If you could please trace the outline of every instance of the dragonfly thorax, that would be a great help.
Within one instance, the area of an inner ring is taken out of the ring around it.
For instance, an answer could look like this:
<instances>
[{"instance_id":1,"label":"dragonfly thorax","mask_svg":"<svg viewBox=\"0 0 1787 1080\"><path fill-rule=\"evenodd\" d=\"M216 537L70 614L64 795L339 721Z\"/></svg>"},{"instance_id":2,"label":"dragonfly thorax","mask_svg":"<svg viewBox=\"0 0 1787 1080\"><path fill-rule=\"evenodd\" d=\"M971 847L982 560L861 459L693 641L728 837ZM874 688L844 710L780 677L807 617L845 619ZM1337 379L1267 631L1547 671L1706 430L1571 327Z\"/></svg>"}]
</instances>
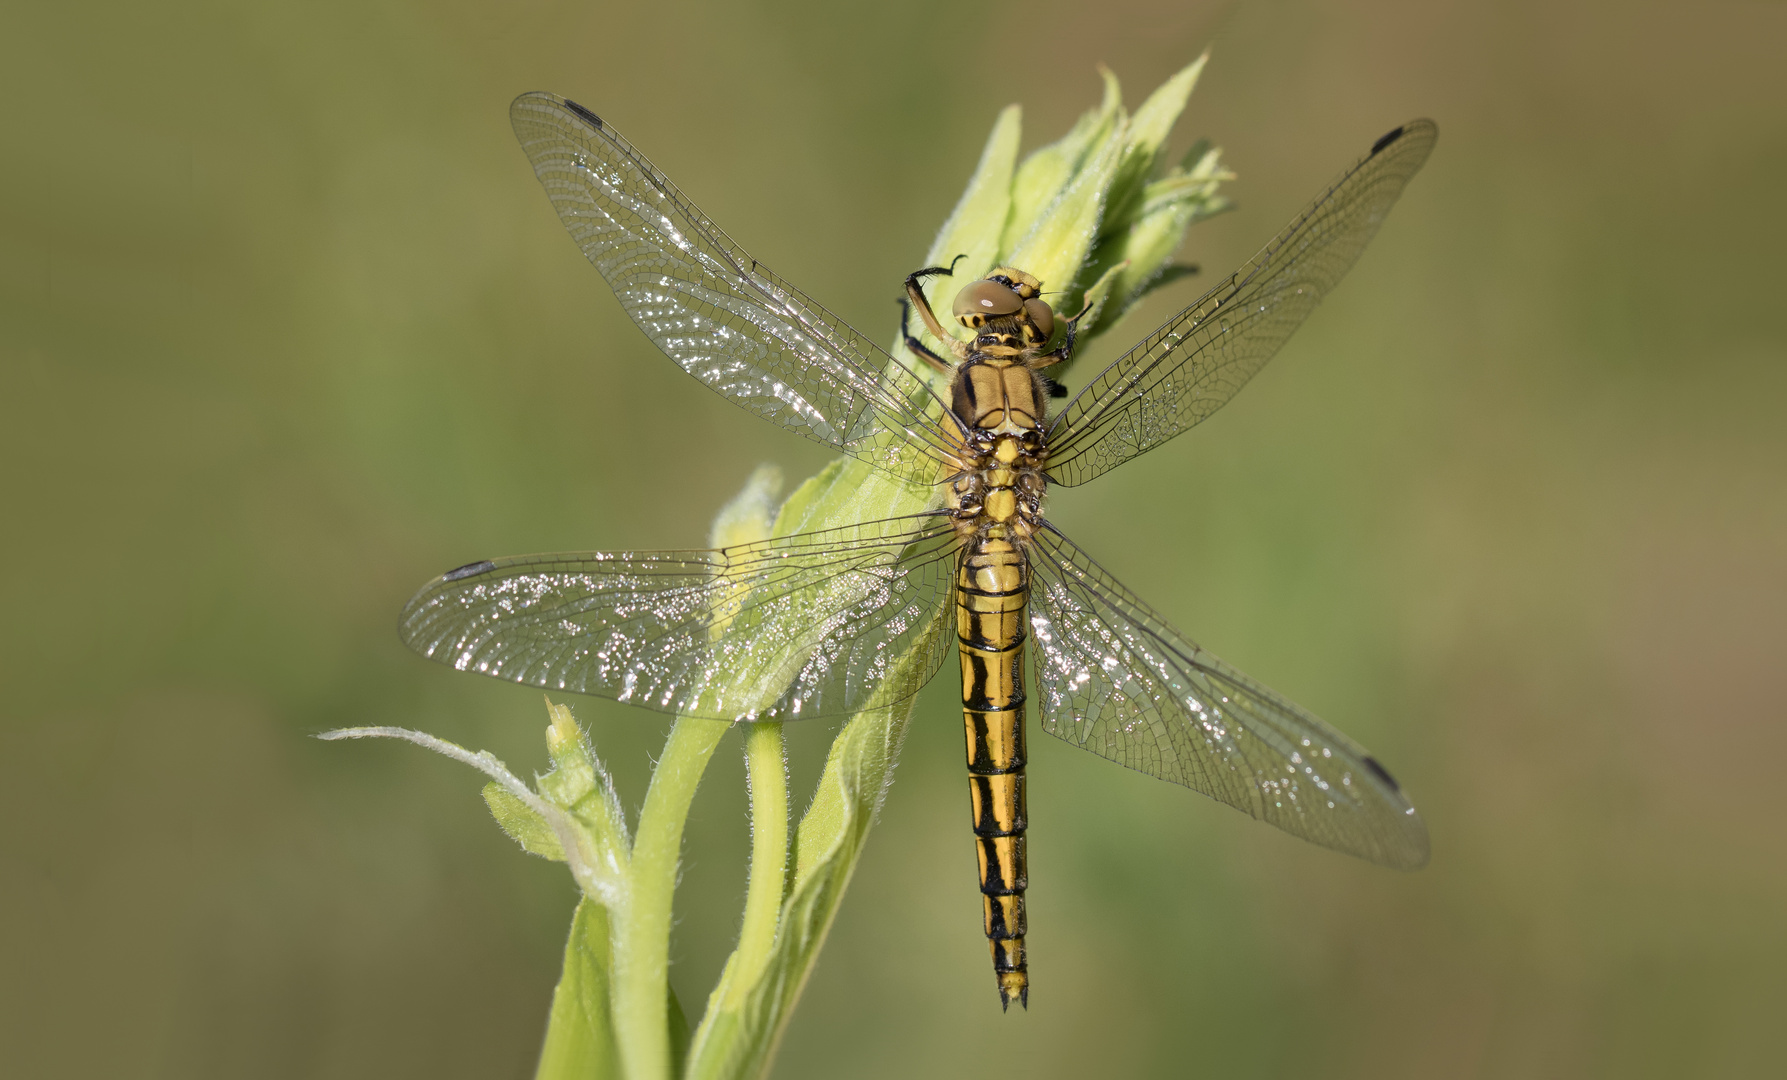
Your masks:
<instances>
[{"instance_id":1,"label":"dragonfly thorax","mask_svg":"<svg viewBox=\"0 0 1787 1080\"><path fill-rule=\"evenodd\" d=\"M998 535L1022 539L1029 536L1040 519L1040 509L1047 482L1043 470L1047 455L1039 428L1020 433L998 433L982 430L972 433L962 460L963 470L951 485L948 506L956 519L958 532L967 535Z\"/></svg>"},{"instance_id":2,"label":"dragonfly thorax","mask_svg":"<svg viewBox=\"0 0 1787 1080\"><path fill-rule=\"evenodd\" d=\"M1047 385L1040 373L1025 364L1023 355L990 355L976 350L955 371L952 388L952 410L970 432L1019 435L1040 431L1045 418L1048 395Z\"/></svg>"}]
</instances>

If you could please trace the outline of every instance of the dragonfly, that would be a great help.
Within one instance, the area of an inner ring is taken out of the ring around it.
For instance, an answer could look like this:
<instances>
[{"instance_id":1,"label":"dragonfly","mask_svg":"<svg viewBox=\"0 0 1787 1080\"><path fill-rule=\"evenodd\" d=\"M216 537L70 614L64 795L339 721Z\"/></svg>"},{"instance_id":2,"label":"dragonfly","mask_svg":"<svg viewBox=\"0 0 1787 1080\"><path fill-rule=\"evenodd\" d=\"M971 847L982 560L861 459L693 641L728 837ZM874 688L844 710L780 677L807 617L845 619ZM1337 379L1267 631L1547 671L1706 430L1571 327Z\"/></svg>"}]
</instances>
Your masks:
<instances>
[{"instance_id":1,"label":"dragonfly","mask_svg":"<svg viewBox=\"0 0 1787 1080\"><path fill-rule=\"evenodd\" d=\"M1265 364L1354 263L1437 139L1433 122L1415 119L1381 136L1256 255L1099 372L1051 416L1052 368L1072 358L1078 317L1060 320L1023 267L1001 267L961 288L946 326L922 287L952 267L925 267L906 278L902 335L912 360L896 359L746 253L609 124L575 101L535 91L512 103L512 127L566 229L645 335L689 374L756 415L934 494L928 511L708 550L567 553L479 560L427 583L401 613L400 635L413 650L455 668L545 688L604 697L678 715L747 723L845 717L905 701L955 653L960 663L972 823L986 935L1002 1006L1027 1005L1026 714L1033 696L1041 731L1128 767L1190 788L1300 838L1392 868L1418 869L1430 856L1426 827L1390 772L1354 740L1196 645L1083 552L1042 513L1049 487L1082 485L1196 425L1220 408Z\"/></svg>"}]
</instances>

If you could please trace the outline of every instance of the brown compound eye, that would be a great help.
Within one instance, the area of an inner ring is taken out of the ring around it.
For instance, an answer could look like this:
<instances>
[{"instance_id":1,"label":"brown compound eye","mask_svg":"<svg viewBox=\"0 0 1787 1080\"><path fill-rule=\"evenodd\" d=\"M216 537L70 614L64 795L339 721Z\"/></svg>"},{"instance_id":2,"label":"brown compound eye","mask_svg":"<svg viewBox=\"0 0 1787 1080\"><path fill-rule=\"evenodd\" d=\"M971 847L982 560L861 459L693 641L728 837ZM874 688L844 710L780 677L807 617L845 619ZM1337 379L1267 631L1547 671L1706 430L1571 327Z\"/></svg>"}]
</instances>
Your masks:
<instances>
[{"instance_id":1,"label":"brown compound eye","mask_svg":"<svg viewBox=\"0 0 1787 1080\"><path fill-rule=\"evenodd\" d=\"M953 314L962 325L972 329L984 325L990 318L1013 315L1024 308L1024 301L1010 288L995 281L982 279L969 284L958 293L953 304Z\"/></svg>"},{"instance_id":2,"label":"brown compound eye","mask_svg":"<svg viewBox=\"0 0 1787 1080\"><path fill-rule=\"evenodd\" d=\"M1042 299L1032 298L1024 302L1024 308L1029 324L1026 328L1026 336L1032 346L1046 343L1052 335L1054 328L1054 314L1050 306Z\"/></svg>"}]
</instances>

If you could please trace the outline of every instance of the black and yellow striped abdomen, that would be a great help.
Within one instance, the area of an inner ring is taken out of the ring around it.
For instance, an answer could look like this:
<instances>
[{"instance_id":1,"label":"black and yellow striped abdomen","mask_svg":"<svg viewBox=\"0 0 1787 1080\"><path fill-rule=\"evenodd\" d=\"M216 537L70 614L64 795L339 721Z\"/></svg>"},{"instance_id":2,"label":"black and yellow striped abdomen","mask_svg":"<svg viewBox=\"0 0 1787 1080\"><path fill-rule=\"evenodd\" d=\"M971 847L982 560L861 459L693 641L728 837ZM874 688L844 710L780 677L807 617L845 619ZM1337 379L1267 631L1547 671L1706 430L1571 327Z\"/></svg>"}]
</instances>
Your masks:
<instances>
[{"instance_id":1,"label":"black and yellow striped abdomen","mask_svg":"<svg viewBox=\"0 0 1787 1080\"><path fill-rule=\"evenodd\" d=\"M1026 887L1024 767L1025 763L1023 659L1030 569L1021 549L1008 538L982 535L965 544L957 572L957 619L973 823L988 938L1002 1001L1007 1007L1014 996L1027 1005L1024 892Z\"/></svg>"}]
</instances>

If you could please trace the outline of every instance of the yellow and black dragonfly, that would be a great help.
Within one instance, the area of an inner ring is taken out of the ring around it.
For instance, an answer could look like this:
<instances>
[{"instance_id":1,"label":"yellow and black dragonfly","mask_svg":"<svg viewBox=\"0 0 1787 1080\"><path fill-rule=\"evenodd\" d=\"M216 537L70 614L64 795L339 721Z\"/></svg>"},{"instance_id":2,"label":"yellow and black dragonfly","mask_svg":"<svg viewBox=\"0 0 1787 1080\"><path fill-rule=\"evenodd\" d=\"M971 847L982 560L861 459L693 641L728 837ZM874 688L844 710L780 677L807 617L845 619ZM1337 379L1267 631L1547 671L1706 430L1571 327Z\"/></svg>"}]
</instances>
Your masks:
<instances>
[{"instance_id":1,"label":"yellow and black dragonfly","mask_svg":"<svg viewBox=\"0 0 1787 1080\"><path fill-rule=\"evenodd\" d=\"M620 135L591 111L562 97L530 92L512 104L512 126L566 228L646 335L693 377L759 416L935 493L926 512L712 550L574 553L486 560L452 570L424 586L402 613L401 636L418 653L461 669L546 688L597 695L674 714L741 722L840 717L905 699L955 652L961 665L972 805L984 914L1002 1003L1026 1002L1025 709L1034 694L1040 728L1072 745L1212 797L1301 838L1395 868L1418 868L1429 858L1426 828L1388 771L1352 740L1195 645L1058 531L1041 512L1048 487L1080 485L1190 428L1218 409L1260 369L1356 260L1436 140L1433 123L1417 119L1384 135L1251 260L1098 373L1052 417L1047 369L1071 356L1076 320L1058 320L1023 267L1002 267L962 288L952 308L957 334L932 312L921 283L951 269L930 266L906 279L908 364L894 358L744 252ZM915 313L936 349L913 334Z\"/></svg>"}]
</instances>

